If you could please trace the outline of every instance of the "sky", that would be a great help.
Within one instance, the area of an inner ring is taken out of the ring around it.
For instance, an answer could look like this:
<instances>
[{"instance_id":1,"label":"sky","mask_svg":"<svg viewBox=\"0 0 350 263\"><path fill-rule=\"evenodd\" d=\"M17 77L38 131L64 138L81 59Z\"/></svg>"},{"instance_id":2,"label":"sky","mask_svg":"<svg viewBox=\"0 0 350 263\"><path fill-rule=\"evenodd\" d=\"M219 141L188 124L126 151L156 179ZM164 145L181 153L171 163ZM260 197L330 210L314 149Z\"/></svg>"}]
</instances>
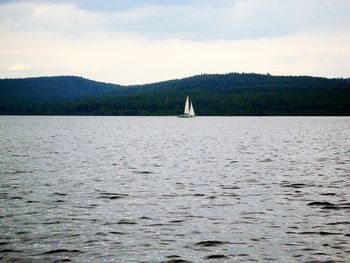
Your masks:
<instances>
[{"instance_id":1,"label":"sky","mask_svg":"<svg viewBox=\"0 0 350 263\"><path fill-rule=\"evenodd\" d=\"M44 0L30 1L0 0L0 78L66 75L75 75L101 81L122 84L141 84L207 73L252 72L277 75L306 75L328 77L350 77L350 0L344 0L165 0Z\"/></svg>"}]
</instances>

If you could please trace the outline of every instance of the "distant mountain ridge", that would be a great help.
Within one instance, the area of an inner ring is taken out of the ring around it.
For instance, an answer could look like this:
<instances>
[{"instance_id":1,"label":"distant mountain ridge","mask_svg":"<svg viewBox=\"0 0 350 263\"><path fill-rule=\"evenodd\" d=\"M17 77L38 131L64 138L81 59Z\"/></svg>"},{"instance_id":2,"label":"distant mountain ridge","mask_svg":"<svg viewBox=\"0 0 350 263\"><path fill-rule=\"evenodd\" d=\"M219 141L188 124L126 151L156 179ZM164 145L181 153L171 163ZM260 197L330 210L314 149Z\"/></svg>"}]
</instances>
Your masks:
<instances>
[{"instance_id":1,"label":"distant mountain ridge","mask_svg":"<svg viewBox=\"0 0 350 263\"><path fill-rule=\"evenodd\" d=\"M274 76L267 74L243 73L228 73L226 74L203 74L185 78L140 85L132 85L126 86L89 80L81 77L71 76L43 77L0 80L0 114L77 115L178 115L182 110L185 97L190 94L198 115L350 115L350 79L331 79L318 77L300 76Z\"/></svg>"}]
</instances>

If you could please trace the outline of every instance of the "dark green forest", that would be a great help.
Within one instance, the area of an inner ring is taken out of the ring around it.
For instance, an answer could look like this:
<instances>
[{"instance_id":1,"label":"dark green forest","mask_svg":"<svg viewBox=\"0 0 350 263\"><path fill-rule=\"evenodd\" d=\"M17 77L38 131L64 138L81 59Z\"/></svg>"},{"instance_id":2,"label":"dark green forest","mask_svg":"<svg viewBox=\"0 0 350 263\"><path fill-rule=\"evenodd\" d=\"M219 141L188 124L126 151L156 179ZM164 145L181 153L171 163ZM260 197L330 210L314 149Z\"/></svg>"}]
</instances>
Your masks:
<instances>
[{"instance_id":1,"label":"dark green forest","mask_svg":"<svg viewBox=\"0 0 350 263\"><path fill-rule=\"evenodd\" d=\"M350 79L330 79L317 77L299 76L274 76L267 74L241 73L229 73L227 74L204 74L186 78L141 85L124 86L93 81L79 77L70 76L17 79L0 79L0 114L5 115L177 115L182 113L186 96L190 95L197 115L202 116L313 116L350 116Z\"/></svg>"}]
</instances>

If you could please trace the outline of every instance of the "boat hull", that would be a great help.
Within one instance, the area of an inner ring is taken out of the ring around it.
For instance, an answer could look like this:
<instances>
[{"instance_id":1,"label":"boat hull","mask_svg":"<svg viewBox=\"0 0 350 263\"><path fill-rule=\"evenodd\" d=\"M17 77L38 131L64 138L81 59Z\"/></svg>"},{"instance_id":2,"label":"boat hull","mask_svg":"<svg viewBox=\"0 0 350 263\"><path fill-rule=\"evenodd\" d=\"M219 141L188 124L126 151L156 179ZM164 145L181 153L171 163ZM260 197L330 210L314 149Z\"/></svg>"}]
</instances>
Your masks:
<instances>
[{"instance_id":1,"label":"boat hull","mask_svg":"<svg viewBox=\"0 0 350 263\"><path fill-rule=\"evenodd\" d=\"M183 114L178 116L180 118L195 118L195 116L187 114Z\"/></svg>"}]
</instances>

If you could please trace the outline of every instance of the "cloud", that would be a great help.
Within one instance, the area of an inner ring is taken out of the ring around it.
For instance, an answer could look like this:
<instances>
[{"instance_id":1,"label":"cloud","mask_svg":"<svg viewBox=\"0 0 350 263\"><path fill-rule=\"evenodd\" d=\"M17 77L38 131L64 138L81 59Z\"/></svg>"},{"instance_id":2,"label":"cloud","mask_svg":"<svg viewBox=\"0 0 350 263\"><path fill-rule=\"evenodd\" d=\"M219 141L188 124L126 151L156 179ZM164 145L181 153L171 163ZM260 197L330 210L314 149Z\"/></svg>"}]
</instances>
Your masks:
<instances>
[{"instance_id":1,"label":"cloud","mask_svg":"<svg viewBox=\"0 0 350 263\"><path fill-rule=\"evenodd\" d=\"M246 38L255 38L281 36L298 33L340 32L348 32L348 26L350 22L350 1L338 0L293 0L289 1L271 0L195 1L120 1L91 1L68 0L64 1L29 1L9 3L0 5L0 24L18 30L49 31L74 36L82 36L102 31L113 32L126 32L150 38L177 38L191 40L212 40L216 39L231 40Z\"/></svg>"},{"instance_id":2,"label":"cloud","mask_svg":"<svg viewBox=\"0 0 350 263\"><path fill-rule=\"evenodd\" d=\"M30 66L25 64L20 63L16 63L14 64L13 64L6 69L9 71L22 71L30 69Z\"/></svg>"},{"instance_id":3,"label":"cloud","mask_svg":"<svg viewBox=\"0 0 350 263\"><path fill-rule=\"evenodd\" d=\"M39 33L44 32L59 35L63 35L73 37L79 37L84 36L85 32L94 32L101 29L106 18L93 12L77 9L74 4L49 4L29 1L27 2L12 3L0 5L0 28L10 31Z\"/></svg>"}]
</instances>

